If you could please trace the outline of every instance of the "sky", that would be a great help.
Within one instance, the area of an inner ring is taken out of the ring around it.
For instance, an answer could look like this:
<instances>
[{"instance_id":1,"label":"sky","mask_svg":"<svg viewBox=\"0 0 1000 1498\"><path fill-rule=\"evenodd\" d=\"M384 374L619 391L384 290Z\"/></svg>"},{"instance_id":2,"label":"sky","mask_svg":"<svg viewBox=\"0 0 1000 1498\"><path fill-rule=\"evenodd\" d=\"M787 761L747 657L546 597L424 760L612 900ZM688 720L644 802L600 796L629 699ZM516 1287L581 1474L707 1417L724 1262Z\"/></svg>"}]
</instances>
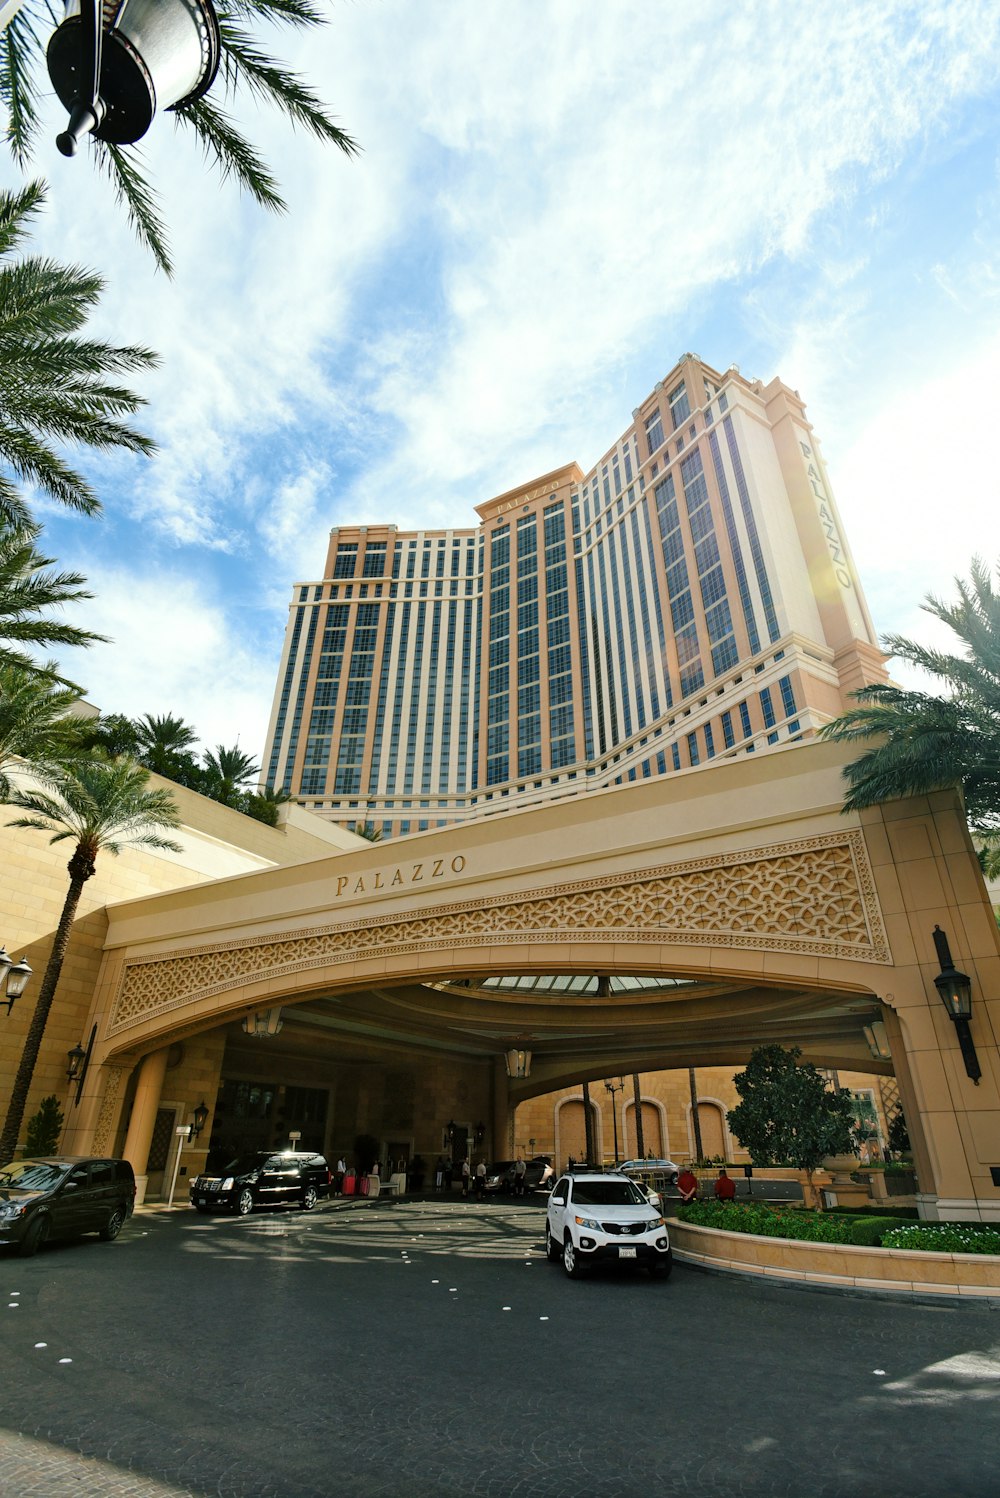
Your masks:
<instances>
[{"instance_id":1,"label":"sky","mask_svg":"<svg viewBox=\"0 0 1000 1498\"><path fill-rule=\"evenodd\" d=\"M305 76L362 149L353 160L251 107L229 106L278 174L289 212L269 215L216 176L185 129L161 115L140 147L168 224L176 275L168 281L139 246L85 151L68 161L53 146L65 117L51 100L33 170L50 184L33 248L101 271L108 285L91 329L117 343L144 343L160 352L160 369L136 380L158 456L78 459L104 500L97 521L36 502L48 552L87 577L95 597L72 617L115 643L63 654L62 664L103 712L183 716L207 747L223 744L262 754L293 583L320 578L331 526L391 522L403 529L475 526L474 505L574 459L587 471L631 422L631 413L685 351L766 382L777 375L805 397L877 629L943 642L944 632L919 607L928 592L948 598L974 555L1000 560L992 435L1000 375L1000 9L993 0L793 4L791 0L478 0L319 0L329 25L304 37L260 28L265 46ZM0 182L13 187L19 172L4 161Z\"/></svg>"}]
</instances>

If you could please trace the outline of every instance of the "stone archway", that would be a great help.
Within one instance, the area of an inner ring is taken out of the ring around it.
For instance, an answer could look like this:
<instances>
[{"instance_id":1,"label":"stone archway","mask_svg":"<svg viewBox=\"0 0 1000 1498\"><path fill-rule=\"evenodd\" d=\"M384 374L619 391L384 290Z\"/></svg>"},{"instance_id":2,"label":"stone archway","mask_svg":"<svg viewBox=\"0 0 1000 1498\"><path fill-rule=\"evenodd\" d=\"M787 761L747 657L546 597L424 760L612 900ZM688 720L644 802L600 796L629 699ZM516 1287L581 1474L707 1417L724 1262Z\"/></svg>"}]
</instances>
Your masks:
<instances>
[{"instance_id":1,"label":"stone archway","mask_svg":"<svg viewBox=\"0 0 1000 1498\"><path fill-rule=\"evenodd\" d=\"M739 1064L762 1038L797 1044L821 1064L847 1067L868 1056L862 1026L883 1014L927 1194L979 1214L1000 1196L989 1172L995 1143L986 1088L969 1091L952 1029L935 996L932 928L950 929L957 962L987 995L1000 989L1000 948L957 798L949 793L850 818L840 815L841 747L812 745L570 800L460 828L451 828L113 908L94 1012L99 1034L78 1132L79 1141L103 1138L116 1122L122 1080L140 1059L173 1040L230 1025L249 1010L280 1006L344 1048L463 1056L484 1068L476 1114L492 1113L494 1137L506 1137L510 1109L523 1098L605 1075L708 1062ZM603 997L572 989L524 992L516 982L525 975L629 975L633 987ZM531 1077L506 1084L500 1057L514 1042L528 1044L534 1055ZM984 1004L976 1042L996 1053L991 1014Z\"/></svg>"}]
</instances>

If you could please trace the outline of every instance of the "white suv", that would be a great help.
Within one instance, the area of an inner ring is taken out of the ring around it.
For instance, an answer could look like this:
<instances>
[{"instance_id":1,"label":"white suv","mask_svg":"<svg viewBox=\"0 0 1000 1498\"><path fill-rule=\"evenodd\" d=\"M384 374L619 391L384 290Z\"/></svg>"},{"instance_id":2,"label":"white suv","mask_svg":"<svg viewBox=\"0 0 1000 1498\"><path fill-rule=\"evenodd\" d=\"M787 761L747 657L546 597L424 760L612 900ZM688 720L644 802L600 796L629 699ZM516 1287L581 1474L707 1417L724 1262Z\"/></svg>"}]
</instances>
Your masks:
<instances>
[{"instance_id":1,"label":"white suv","mask_svg":"<svg viewBox=\"0 0 1000 1498\"><path fill-rule=\"evenodd\" d=\"M638 1185L621 1174L594 1171L560 1175L549 1197L546 1224L546 1254L553 1263L561 1257L566 1274L575 1279L584 1267L596 1263L627 1262L645 1265L654 1276L666 1277L672 1269L672 1256L664 1217L657 1214Z\"/></svg>"}]
</instances>

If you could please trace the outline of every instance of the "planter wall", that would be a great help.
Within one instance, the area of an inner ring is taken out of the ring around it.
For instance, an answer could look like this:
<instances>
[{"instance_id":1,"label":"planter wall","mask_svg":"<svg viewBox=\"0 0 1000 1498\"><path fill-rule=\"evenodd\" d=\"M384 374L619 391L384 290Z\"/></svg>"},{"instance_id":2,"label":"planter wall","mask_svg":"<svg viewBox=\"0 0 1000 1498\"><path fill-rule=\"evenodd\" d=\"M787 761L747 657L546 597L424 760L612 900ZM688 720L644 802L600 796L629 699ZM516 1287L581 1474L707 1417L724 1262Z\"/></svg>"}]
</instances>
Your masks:
<instances>
[{"instance_id":1,"label":"planter wall","mask_svg":"<svg viewBox=\"0 0 1000 1498\"><path fill-rule=\"evenodd\" d=\"M910 1293L956 1295L965 1298L1000 1297L1000 1255L960 1255L794 1241L718 1230L672 1221L669 1234L678 1261L724 1270L817 1285Z\"/></svg>"}]
</instances>

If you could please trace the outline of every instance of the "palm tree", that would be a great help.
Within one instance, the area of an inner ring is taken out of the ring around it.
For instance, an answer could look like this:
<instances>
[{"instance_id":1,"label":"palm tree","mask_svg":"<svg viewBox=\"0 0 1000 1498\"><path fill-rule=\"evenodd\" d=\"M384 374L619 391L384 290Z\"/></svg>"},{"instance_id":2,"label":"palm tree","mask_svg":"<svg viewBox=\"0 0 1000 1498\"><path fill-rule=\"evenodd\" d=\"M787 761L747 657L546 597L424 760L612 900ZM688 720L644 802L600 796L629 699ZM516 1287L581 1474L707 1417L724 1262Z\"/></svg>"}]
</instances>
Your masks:
<instances>
[{"instance_id":1,"label":"palm tree","mask_svg":"<svg viewBox=\"0 0 1000 1498\"><path fill-rule=\"evenodd\" d=\"M147 847L181 851L176 843L163 836L160 830L174 828L179 824L178 812L167 790L148 790L148 773L128 759L107 759L93 756L62 777L54 794L41 790L15 791L11 802L27 813L8 825L50 832L50 843L71 840L75 847L68 865L70 881L33 1016L27 1034L0 1142L0 1163L13 1159L39 1050L58 982L84 883L94 874L97 857L103 850L118 855L124 847Z\"/></svg>"},{"instance_id":2,"label":"palm tree","mask_svg":"<svg viewBox=\"0 0 1000 1498\"><path fill-rule=\"evenodd\" d=\"M178 780L188 771L198 768L191 749L197 742L197 732L181 718L168 714L156 716L146 714L135 723L138 740L138 760L145 768L170 779Z\"/></svg>"},{"instance_id":3,"label":"palm tree","mask_svg":"<svg viewBox=\"0 0 1000 1498\"><path fill-rule=\"evenodd\" d=\"M46 571L55 561L34 549L41 528L30 522L11 524L0 515L0 665L17 666L21 671L36 672L42 670L30 656L11 646L15 644L45 649L57 644L79 647L106 640L104 636L68 624L51 616L51 609L94 596L84 586L86 579L79 573ZM44 674L57 679L56 668L51 665L44 668Z\"/></svg>"},{"instance_id":4,"label":"palm tree","mask_svg":"<svg viewBox=\"0 0 1000 1498\"><path fill-rule=\"evenodd\" d=\"M74 266L65 266L37 256L15 258L44 199L44 187L36 181L17 193L0 192L0 383L0 518L15 526L25 526L32 518L17 486L30 485L57 502L91 515L100 509L99 499L81 475L68 465L52 444L70 443L103 450L124 449L149 455L155 444L121 420L145 403L133 391L116 382L123 374L155 367L157 356L141 346L117 347L78 335L104 287L100 277ZM0 49L11 31L0 33Z\"/></svg>"},{"instance_id":5,"label":"palm tree","mask_svg":"<svg viewBox=\"0 0 1000 1498\"><path fill-rule=\"evenodd\" d=\"M214 90L227 104L242 96L252 106L273 105L293 123L352 156L358 145L336 124L308 85L259 48L250 27L257 22L306 30L326 23L324 12L309 0L214 0L221 33L221 62ZM32 155L38 132L38 100L50 88L44 54L52 28L52 16L47 0L27 0L0 36L0 96L8 111L7 134L14 160L24 169ZM232 177L264 207L280 211L286 208L273 175L254 148L211 94L174 111L176 119L189 128L205 155L213 160L223 178ZM150 184L142 170L138 151L92 140L96 161L109 178L136 234L168 275L171 271L166 237Z\"/></svg>"},{"instance_id":6,"label":"palm tree","mask_svg":"<svg viewBox=\"0 0 1000 1498\"><path fill-rule=\"evenodd\" d=\"M382 830L369 820L363 823L357 821L351 829L356 835L371 843L377 843L383 840Z\"/></svg>"},{"instance_id":7,"label":"palm tree","mask_svg":"<svg viewBox=\"0 0 1000 1498\"><path fill-rule=\"evenodd\" d=\"M10 771L20 767L33 776L50 779L81 754L81 735L85 721L74 710L80 701L80 692L57 681L54 676L0 660L0 801L7 802L12 794Z\"/></svg>"},{"instance_id":8,"label":"palm tree","mask_svg":"<svg viewBox=\"0 0 1000 1498\"><path fill-rule=\"evenodd\" d=\"M917 666L939 681L944 696L882 684L867 686L853 695L860 704L822 728L823 737L839 742L874 745L843 771L849 787L844 810L858 810L889 799L917 795L960 784L972 829L986 839L1000 837L1000 594L994 588L986 565L973 557L970 582L957 577L958 600L950 605L928 595L923 609L950 627L961 644L960 655L929 649L899 635L888 635L882 642L888 653Z\"/></svg>"},{"instance_id":9,"label":"palm tree","mask_svg":"<svg viewBox=\"0 0 1000 1498\"><path fill-rule=\"evenodd\" d=\"M261 767L237 745L228 749L218 744L214 753L209 750L204 751L203 760L207 772L206 792L211 798L229 806L237 806L241 792L250 782L256 782L261 772Z\"/></svg>"}]
</instances>

